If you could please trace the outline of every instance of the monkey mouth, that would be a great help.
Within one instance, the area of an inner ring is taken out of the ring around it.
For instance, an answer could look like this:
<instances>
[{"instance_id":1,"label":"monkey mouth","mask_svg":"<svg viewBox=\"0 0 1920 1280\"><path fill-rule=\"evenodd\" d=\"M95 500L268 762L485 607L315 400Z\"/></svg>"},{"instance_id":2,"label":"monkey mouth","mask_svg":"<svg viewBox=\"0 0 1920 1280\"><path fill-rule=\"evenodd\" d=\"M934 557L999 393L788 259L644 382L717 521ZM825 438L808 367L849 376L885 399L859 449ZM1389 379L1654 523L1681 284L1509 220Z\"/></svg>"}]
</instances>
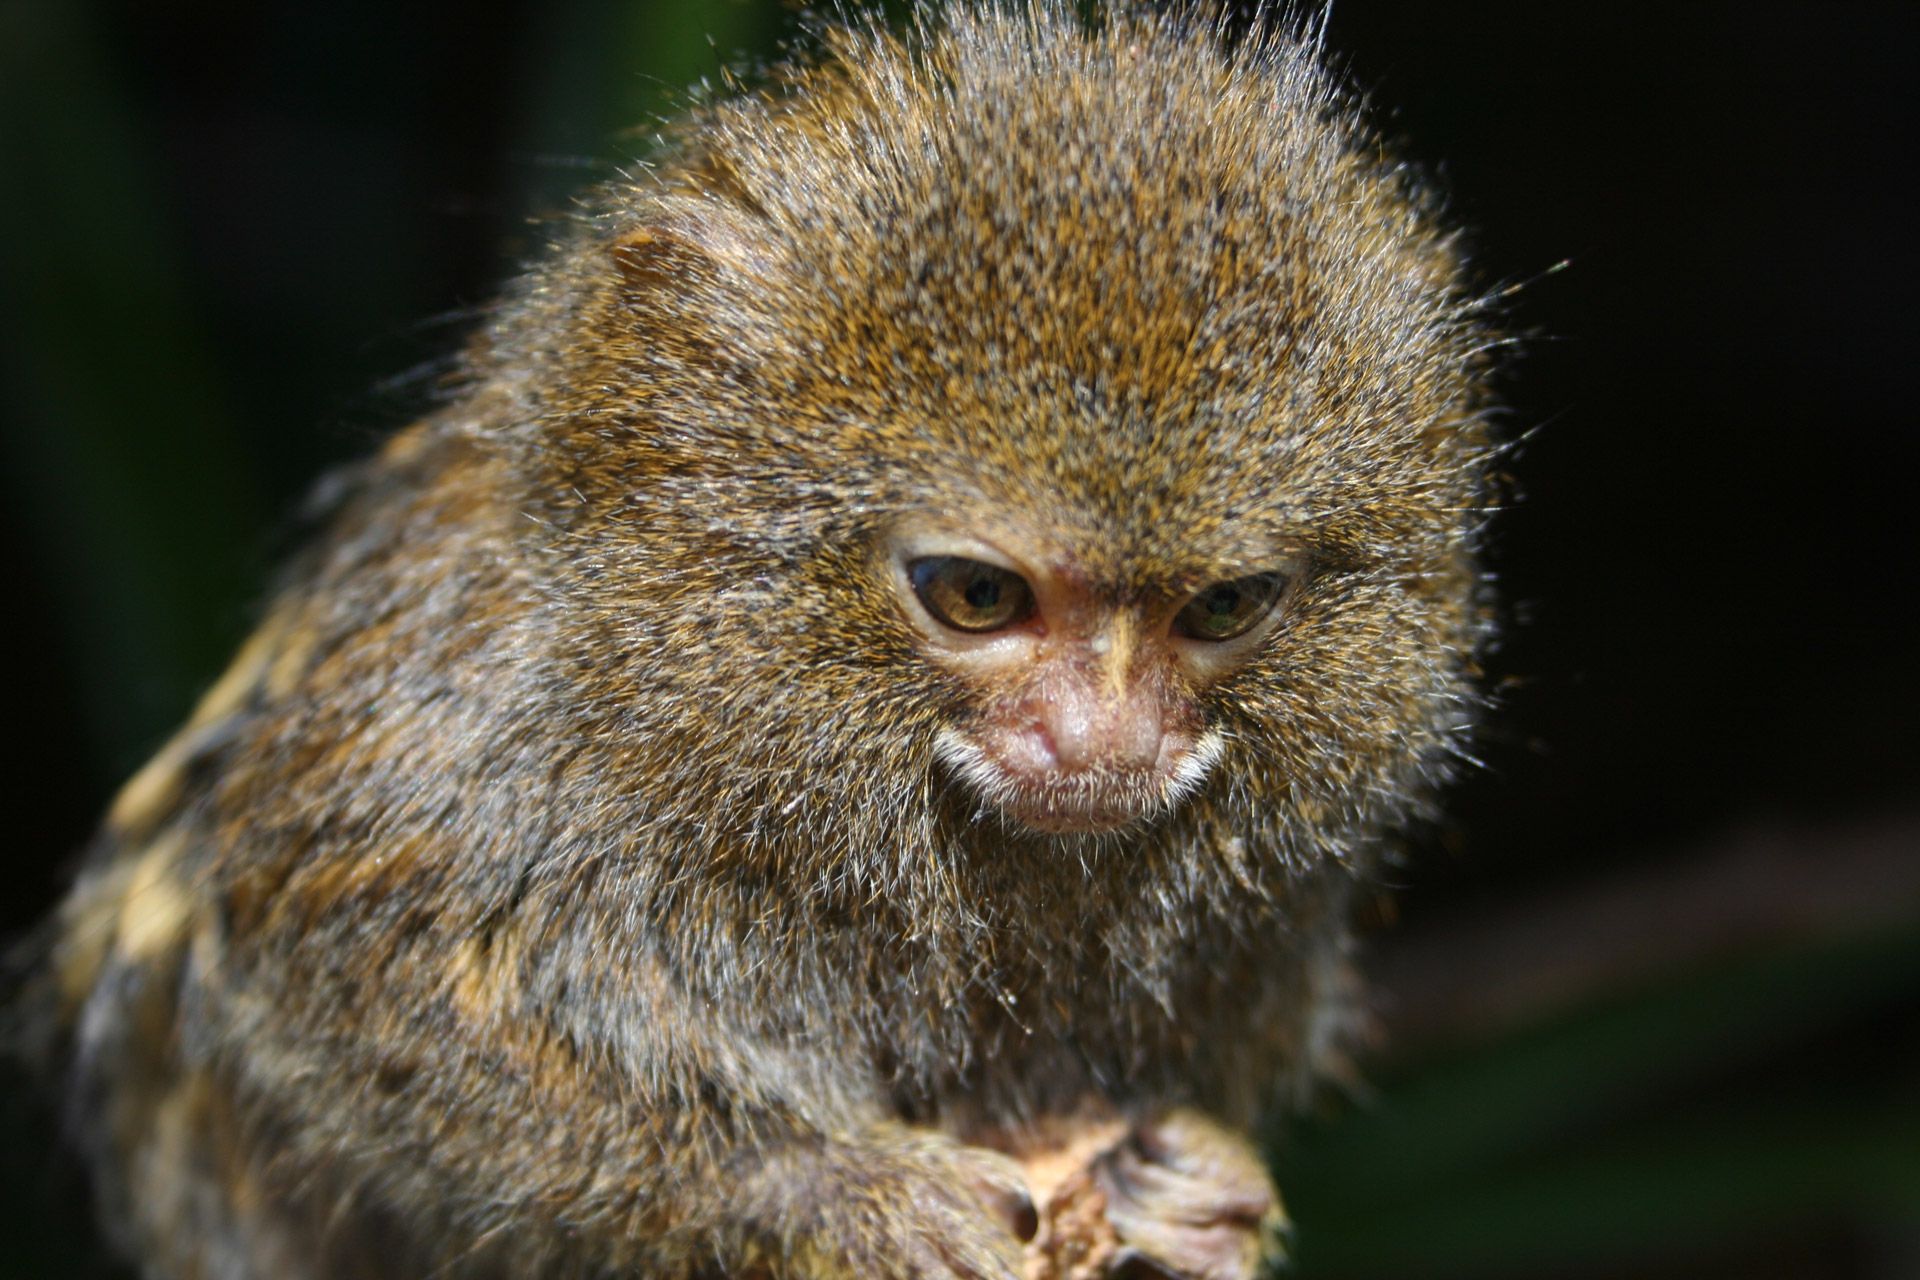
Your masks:
<instances>
[{"instance_id":1,"label":"monkey mouth","mask_svg":"<svg viewBox=\"0 0 1920 1280\"><path fill-rule=\"evenodd\" d=\"M1221 753L1225 742L1217 731L1207 730L1195 738L1169 736L1152 768L1138 769L1087 768L1068 771L1025 768L1003 759L964 733L947 729L938 740L938 755L960 781L990 808L1030 829L1050 833L1101 833L1118 831L1169 811L1199 786Z\"/></svg>"},{"instance_id":2,"label":"monkey mouth","mask_svg":"<svg viewBox=\"0 0 1920 1280\"><path fill-rule=\"evenodd\" d=\"M995 808L1028 827L1048 833L1094 833L1116 831L1145 820L1170 807L1158 774L1127 773L1082 775L1058 783L1040 784L1013 782L1001 786L990 796Z\"/></svg>"}]
</instances>

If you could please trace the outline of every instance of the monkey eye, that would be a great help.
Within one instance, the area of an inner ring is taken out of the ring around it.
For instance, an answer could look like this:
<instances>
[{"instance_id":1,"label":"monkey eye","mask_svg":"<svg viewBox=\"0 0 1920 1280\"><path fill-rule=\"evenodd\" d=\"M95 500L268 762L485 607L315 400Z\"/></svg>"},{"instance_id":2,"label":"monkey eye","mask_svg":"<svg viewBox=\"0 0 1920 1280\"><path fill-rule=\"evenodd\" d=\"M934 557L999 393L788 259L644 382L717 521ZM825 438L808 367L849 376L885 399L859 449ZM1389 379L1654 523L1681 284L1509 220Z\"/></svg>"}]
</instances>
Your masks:
<instances>
[{"instance_id":1,"label":"monkey eye","mask_svg":"<svg viewBox=\"0 0 1920 1280\"><path fill-rule=\"evenodd\" d=\"M1034 612L1034 594L1022 576L1000 566L961 557L936 556L914 559L906 565L908 578L918 599L935 620L957 631L972 633L992 632L1024 620Z\"/></svg>"},{"instance_id":2,"label":"monkey eye","mask_svg":"<svg viewBox=\"0 0 1920 1280\"><path fill-rule=\"evenodd\" d=\"M1271 611L1285 591L1289 580L1285 573L1269 572L1216 583L1200 591L1177 615L1174 626L1178 633L1191 639L1214 642L1229 640L1246 633Z\"/></svg>"}]
</instances>

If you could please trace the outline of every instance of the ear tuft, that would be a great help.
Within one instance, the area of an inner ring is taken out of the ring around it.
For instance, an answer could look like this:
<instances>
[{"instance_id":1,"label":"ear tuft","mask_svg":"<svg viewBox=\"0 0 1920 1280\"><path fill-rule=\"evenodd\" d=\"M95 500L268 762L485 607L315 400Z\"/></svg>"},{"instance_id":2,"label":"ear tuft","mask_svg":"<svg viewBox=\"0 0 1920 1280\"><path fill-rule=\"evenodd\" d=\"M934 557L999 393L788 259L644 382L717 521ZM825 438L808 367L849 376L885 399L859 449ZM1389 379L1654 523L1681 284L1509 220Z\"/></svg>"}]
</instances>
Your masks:
<instances>
[{"instance_id":1,"label":"ear tuft","mask_svg":"<svg viewBox=\"0 0 1920 1280\"><path fill-rule=\"evenodd\" d=\"M662 290L684 289L694 278L711 274L717 264L701 245L670 229L656 226L637 228L624 234L611 246L610 253L626 284L636 292L656 293Z\"/></svg>"}]
</instances>

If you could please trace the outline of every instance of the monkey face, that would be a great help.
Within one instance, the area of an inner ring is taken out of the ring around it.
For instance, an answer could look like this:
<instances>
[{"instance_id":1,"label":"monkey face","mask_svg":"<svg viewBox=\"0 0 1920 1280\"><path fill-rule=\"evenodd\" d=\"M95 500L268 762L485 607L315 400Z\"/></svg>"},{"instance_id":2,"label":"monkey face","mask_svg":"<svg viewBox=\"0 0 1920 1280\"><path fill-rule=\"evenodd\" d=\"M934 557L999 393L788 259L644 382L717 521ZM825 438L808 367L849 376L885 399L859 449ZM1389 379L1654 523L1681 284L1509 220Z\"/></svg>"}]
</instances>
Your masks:
<instances>
[{"instance_id":1,"label":"monkey face","mask_svg":"<svg viewBox=\"0 0 1920 1280\"><path fill-rule=\"evenodd\" d=\"M1224 735L1199 712L1198 695L1256 654L1275 627L1303 567L1284 557L1267 570L1209 581L1192 590L1122 591L1087 574L1080 560L1033 534L1003 529L992 540L928 519L907 519L885 541L887 567L901 606L930 660L955 674L973 693L974 714L939 731L937 754L949 771L1005 814L1036 830L1063 832L1112 830L1167 810L1200 784L1223 751Z\"/></svg>"}]
</instances>

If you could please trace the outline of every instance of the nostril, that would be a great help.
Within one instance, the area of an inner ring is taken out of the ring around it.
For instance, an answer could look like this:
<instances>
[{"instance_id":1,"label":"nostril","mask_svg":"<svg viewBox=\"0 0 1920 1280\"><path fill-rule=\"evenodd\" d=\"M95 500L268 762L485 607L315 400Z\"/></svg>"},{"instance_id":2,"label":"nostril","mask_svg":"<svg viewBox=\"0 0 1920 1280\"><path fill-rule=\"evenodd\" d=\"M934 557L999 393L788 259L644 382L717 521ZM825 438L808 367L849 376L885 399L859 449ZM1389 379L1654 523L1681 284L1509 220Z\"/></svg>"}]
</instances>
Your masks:
<instances>
[{"instance_id":1,"label":"nostril","mask_svg":"<svg viewBox=\"0 0 1920 1280\"><path fill-rule=\"evenodd\" d=\"M1117 768L1129 770L1146 770L1154 768L1159 762L1165 735L1163 717L1158 699L1137 694L1114 707L1106 732L1107 744L1106 757Z\"/></svg>"},{"instance_id":2,"label":"nostril","mask_svg":"<svg viewBox=\"0 0 1920 1280\"><path fill-rule=\"evenodd\" d=\"M1003 764L1019 772L1034 774L1056 773L1063 767L1052 735L1044 720L1036 720L1025 727L1007 735Z\"/></svg>"},{"instance_id":3,"label":"nostril","mask_svg":"<svg viewBox=\"0 0 1920 1280\"><path fill-rule=\"evenodd\" d=\"M1040 718L1039 731L1048 743L1057 768L1063 772L1077 772L1095 763L1103 753L1104 726L1096 708L1083 699L1071 697L1055 697L1047 703Z\"/></svg>"},{"instance_id":4,"label":"nostril","mask_svg":"<svg viewBox=\"0 0 1920 1280\"><path fill-rule=\"evenodd\" d=\"M1150 724L1144 723L1134 726L1130 733L1116 734L1115 749L1111 758L1117 767L1132 770L1147 770L1155 767L1160 759L1164 736L1160 725L1156 722Z\"/></svg>"}]
</instances>

